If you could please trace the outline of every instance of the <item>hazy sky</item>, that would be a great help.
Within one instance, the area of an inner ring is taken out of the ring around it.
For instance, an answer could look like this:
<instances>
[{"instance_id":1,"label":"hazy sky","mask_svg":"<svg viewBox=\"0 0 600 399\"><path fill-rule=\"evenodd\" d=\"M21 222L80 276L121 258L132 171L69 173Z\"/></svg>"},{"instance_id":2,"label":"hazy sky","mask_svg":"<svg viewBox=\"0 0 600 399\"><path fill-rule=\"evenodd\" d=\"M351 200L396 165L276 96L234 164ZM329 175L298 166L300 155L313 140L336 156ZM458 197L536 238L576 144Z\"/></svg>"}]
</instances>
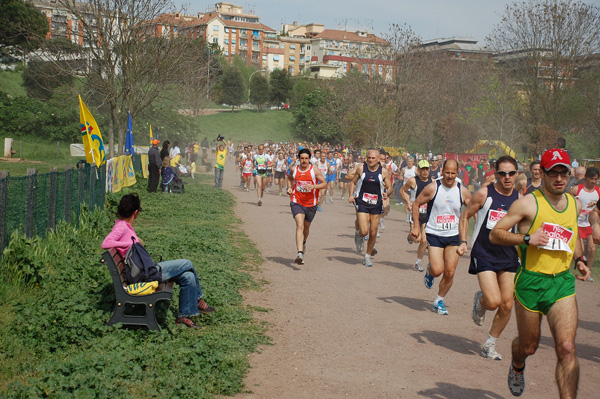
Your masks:
<instances>
[{"instance_id":1,"label":"hazy sky","mask_svg":"<svg viewBox=\"0 0 600 399\"><path fill-rule=\"evenodd\" d=\"M410 25L417 35L424 40L457 36L475 37L482 45L494 25L498 23L506 5L512 1L500 0L393 0L379 1L357 0L249 0L229 1L229 3L243 6L245 10L251 9L259 17L261 22L276 30L281 30L281 23L292 23L296 21L301 24L322 23L327 28L336 29L340 27L357 28L370 28L373 33L382 36L388 32L391 24ZM203 12L209 7L213 7L217 1L187 0L175 0L177 5L188 4L188 14ZM592 3L600 3L600 0L591 0Z\"/></svg>"}]
</instances>

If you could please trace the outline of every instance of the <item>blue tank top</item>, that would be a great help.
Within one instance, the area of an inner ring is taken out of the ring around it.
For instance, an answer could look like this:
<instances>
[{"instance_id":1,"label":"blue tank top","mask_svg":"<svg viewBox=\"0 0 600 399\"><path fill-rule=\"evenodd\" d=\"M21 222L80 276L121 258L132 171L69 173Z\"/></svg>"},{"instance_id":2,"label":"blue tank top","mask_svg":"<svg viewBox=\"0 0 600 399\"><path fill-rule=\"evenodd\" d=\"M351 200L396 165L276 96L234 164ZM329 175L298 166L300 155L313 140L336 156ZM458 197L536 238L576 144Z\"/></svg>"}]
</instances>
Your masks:
<instances>
[{"instance_id":1,"label":"blue tank top","mask_svg":"<svg viewBox=\"0 0 600 399\"><path fill-rule=\"evenodd\" d=\"M328 158L327 162L329 163L329 166L327 174L330 175L330 176L335 174L336 172L336 161L335 159L329 160Z\"/></svg>"},{"instance_id":2,"label":"blue tank top","mask_svg":"<svg viewBox=\"0 0 600 399\"><path fill-rule=\"evenodd\" d=\"M518 193L515 189L510 196L505 196L497 192L494 185L489 185L487 197L482 208L478 211L476 224L474 229L471 256L476 259L495 264L501 264L514 265L519 263L517 251L515 246L505 246L492 244L489 239L489 234L491 230L500 219L505 216L512 203L518 199ZM514 226L511 231L515 231Z\"/></svg>"},{"instance_id":3,"label":"blue tank top","mask_svg":"<svg viewBox=\"0 0 600 399\"><path fill-rule=\"evenodd\" d=\"M373 172L369 170L366 161L363 165L363 172L357 184L355 193L356 201L366 206L381 206L383 202L382 196L383 192L383 186L382 167L379 163L377 170Z\"/></svg>"}]
</instances>

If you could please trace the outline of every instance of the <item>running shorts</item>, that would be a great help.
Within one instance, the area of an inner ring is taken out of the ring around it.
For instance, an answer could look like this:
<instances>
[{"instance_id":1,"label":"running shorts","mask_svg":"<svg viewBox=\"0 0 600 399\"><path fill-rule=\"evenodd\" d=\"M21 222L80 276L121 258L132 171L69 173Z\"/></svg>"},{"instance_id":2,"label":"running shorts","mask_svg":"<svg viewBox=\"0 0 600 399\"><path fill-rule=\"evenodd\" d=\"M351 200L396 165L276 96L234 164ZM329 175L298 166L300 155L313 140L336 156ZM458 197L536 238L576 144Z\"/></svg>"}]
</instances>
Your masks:
<instances>
[{"instance_id":1,"label":"running shorts","mask_svg":"<svg viewBox=\"0 0 600 399\"><path fill-rule=\"evenodd\" d=\"M571 274L570 269L555 275L550 275L529 271L521 266L515 278L515 287L514 296L527 310L540 313L545 315L549 311L553 304L565 298L571 297L575 295L575 277Z\"/></svg>"},{"instance_id":2,"label":"running shorts","mask_svg":"<svg viewBox=\"0 0 600 399\"><path fill-rule=\"evenodd\" d=\"M316 214L317 210L317 206L309 207L305 207L297 203L291 201L290 204L291 211L294 219L297 214L304 214L305 216L305 221L306 221L310 223L312 222Z\"/></svg>"},{"instance_id":3,"label":"running shorts","mask_svg":"<svg viewBox=\"0 0 600 399\"><path fill-rule=\"evenodd\" d=\"M593 234L593 230L591 226L586 226L588 227L578 227L579 234L579 238L584 239L586 239Z\"/></svg>"},{"instance_id":4,"label":"running shorts","mask_svg":"<svg viewBox=\"0 0 600 399\"><path fill-rule=\"evenodd\" d=\"M276 178L274 179L283 179L287 176L286 175L284 171L275 171L274 177Z\"/></svg>"},{"instance_id":5,"label":"running shorts","mask_svg":"<svg viewBox=\"0 0 600 399\"><path fill-rule=\"evenodd\" d=\"M355 205L357 212L361 213L365 213L379 215L383 213L383 204L372 206L374 205L370 205L368 206L363 204L355 200Z\"/></svg>"},{"instance_id":6,"label":"running shorts","mask_svg":"<svg viewBox=\"0 0 600 399\"><path fill-rule=\"evenodd\" d=\"M252 173L243 173L243 176L244 178L252 176Z\"/></svg>"},{"instance_id":7,"label":"running shorts","mask_svg":"<svg viewBox=\"0 0 600 399\"><path fill-rule=\"evenodd\" d=\"M341 176L340 177L339 179L341 183L347 183L346 179L346 175L348 175L343 173L339 175Z\"/></svg>"},{"instance_id":8,"label":"running shorts","mask_svg":"<svg viewBox=\"0 0 600 399\"><path fill-rule=\"evenodd\" d=\"M426 233L427 242L429 246L435 247L444 248L448 246L459 246L460 244L459 236L457 235L449 237L443 237L432 234Z\"/></svg>"},{"instance_id":9,"label":"running shorts","mask_svg":"<svg viewBox=\"0 0 600 399\"><path fill-rule=\"evenodd\" d=\"M469 268L468 273L475 275L481 272L487 271L498 272L502 271L507 272L515 273L520 265L517 261L515 264L497 263L488 262L483 260L479 260L471 256L471 260Z\"/></svg>"},{"instance_id":10,"label":"running shorts","mask_svg":"<svg viewBox=\"0 0 600 399\"><path fill-rule=\"evenodd\" d=\"M326 181L327 183L334 182L335 182L336 175L334 174L331 175L327 174L326 177Z\"/></svg>"}]
</instances>

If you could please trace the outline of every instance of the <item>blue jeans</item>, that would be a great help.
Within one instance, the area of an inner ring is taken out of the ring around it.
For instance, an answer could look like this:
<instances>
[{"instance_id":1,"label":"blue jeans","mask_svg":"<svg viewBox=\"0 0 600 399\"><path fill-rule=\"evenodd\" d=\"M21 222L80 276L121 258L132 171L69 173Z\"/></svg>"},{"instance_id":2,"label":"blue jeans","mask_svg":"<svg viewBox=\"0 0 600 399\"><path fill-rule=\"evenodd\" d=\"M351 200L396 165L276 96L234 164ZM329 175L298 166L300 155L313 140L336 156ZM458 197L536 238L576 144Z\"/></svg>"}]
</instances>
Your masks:
<instances>
[{"instance_id":1,"label":"blue jeans","mask_svg":"<svg viewBox=\"0 0 600 399\"><path fill-rule=\"evenodd\" d=\"M187 259L179 259L157 263L161 267L162 273L163 281L173 281L178 284L180 288L179 301L179 308L178 317L186 317L195 316L199 314L198 307L198 301L203 295L201 287L193 265L191 261Z\"/></svg>"},{"instance_id":2,"label":"blue jeans","mask_svg":"<svg viewBox=\"0 0 600 399\"><path fill-rule=\"evenodd\" d=\"M215 172L215 187L217 188L221 188L222 186L223 179L224 173L224 169L221 169L217 167L216 166L214 170Z\"/></svg>"}]
</instances>

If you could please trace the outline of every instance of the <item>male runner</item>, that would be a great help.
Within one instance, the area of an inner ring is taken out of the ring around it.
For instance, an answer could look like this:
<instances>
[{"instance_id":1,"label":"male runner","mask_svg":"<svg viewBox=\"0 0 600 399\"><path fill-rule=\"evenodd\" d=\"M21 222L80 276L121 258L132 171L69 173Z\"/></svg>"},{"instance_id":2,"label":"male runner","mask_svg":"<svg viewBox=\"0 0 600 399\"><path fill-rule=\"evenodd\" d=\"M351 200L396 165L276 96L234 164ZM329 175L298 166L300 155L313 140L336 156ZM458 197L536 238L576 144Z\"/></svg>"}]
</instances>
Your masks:
<instances>
[{"instance_id":1,"label":"male runner","mask_svg":"<svg viewBox=\"0 0 600 399\"><path fill-rule=\"evenodd\" d=\"M344 194L349 190L349 184L346 180L346 177L350 170L352 166L352 155L348 156L349 155L344 155L342 163L340 169L340 185L342 193L341 200L344 200L345 198Z\"/></svg>"},{"instance_id":2,"label":"male runner","mask_svg":"<svg viewBox=\"0 0 600 399\"><path fill-rule=\"evenodd\" d=\"M239 160L242 177L243 186L248 193L249 190L253 167L253 162L249 154L249 148L245 146L242 154L241 154Z\"/></svg>"},{"instance_id":3,"label":"male runner","mask_svg":"<svg viewBox=\"0 0 600 399\"><path fill-rule=\"evenodd\" d=\"M390 180L388 171L379 162L379 152L375 149L367 149L367 162L357 166L356 170L352 179L350 189L352 193L348 201L355 204L357 215L355 223L356 230L355 237L355 243L358 251L362 251L362 238L369 234L366 253L363 263L365 266L372 267L372 263L371 258L376 241L377 231L379 223L379 218L383 211L383 199L387 198L387 191L390 186Z\"/></svg>"},{"instance_id":4,"label":"male runner","mask_svg":"<svg viewBox=\"0 0 600 399\"><path fill-rule=\"evenodd\" d=\"M338 169L337 165L337 161L334 159L332 150L330 150L327 155L328 171L327 169L326 180L328 186L328 190L329 198L330 203L333 203L333 198Z\"/></svg>"},{"instance_id":5,"label":"male runner","mask_svg":"<svg viewBox=\"0 0 600 399\"><path fill-rule=\"evenodd\" d=\"M311 224L317 211L318 199L321 189L327 186L325 178L319 170L310 163L311 153L309 149L303 147L298 153L300 164L294 167L292 173L288 174L287 185L287 192L290 197L290 205L294 219L296 223L296 237L297 255L295 261L298 264L304 264L304 256L306 249L306 241L308 237Z\"/></svg>"},{"instance_id":6,"label":"male runner","mask_svg":"<svg viewBox=\"0 0 600 399\"><path fill-rule=\"evenodd\" d=\"M514 186L517 178L518 166L516 160L509 156L502 156L496 162L494 166L496 182L483 187L474 194L465 211L461 214L459 226L459 236L461 244L457 250L458 255L464 255L467 251L467 234L470 218L477 215L473 236L469 274L476 274L481 290L475 293L472 315L473 321L479 326L483 325L486 310L493 311L497 309L487 339L482 348L480 356L487 358L501 361L502 357L495 349L496 341L508 323L513 305L514 276L519 264L517 248L491 244L489 240L490 232L497 222L505 216L512 203L516 201L520 196Z\"/></svg>"},{"instance_id":7,"label":"male runner","mask_svg":"<svg viewBox=\"0 0 600 399\"><path fill-rule=\"evenodd\" d=\"M598 168L591 167L586 170L583 183L577 185L572 188L569 193L579 199L582 204L582 209L578 219L578 230L581 247L587 258L588 264L590 267L594 264L596 251L596 245L591 238L592 234L592 228L589 220L589 216L596 206L596 204L600 198L600 189L597 184L599 173ZM589 281L595 281L590 278Z\"/></svg>"},{"instance_id":8,"label":"male runner","mask_svg":"<svg viewBox=\"0 0 600 399\"><path fill-rule=\"evenodd\" d=\"M533 161L529 166L531 177L527 179L526 187L523 194L527 194L532 192L540 188L542 184L542 175L539 161Z\"/></svg>"},{"instance_id":9,"label":"male runner","mask_svg":"<svg viewBox=\"0 0 600 399\"><path fill-rule=\"evenodd\" d=\"M412 156L408 156L406 160L406 165L401 171L401 175L403 175L404 183L405 184L410 178L414 178L416 175L416 168L414 164L414 159ZM410 212L407 206L405 210L406 212L406 223L411 223Z\"/></svg>"},{"instance_id":10,"label":"male runner","mask_svg":"<svg viewBox=\"0 0 600 399\"><path fill-rule=\"evenodd\" d=\"M411 219L412 221L412 208L415 197L418 197L425 187L433 182L433 180L430 176L430 163L426 160L420 160L417 165L417 176L414 177L407 180L400 190L400 194L410 213ZM427 246L427 242L425 234L425 226L427 222L427 213L428 207L426 203L420 206L419 211L420 239L416 241L419 245L417 251L417 259L415 263L415 270L423 272L422 262ZM409 231L408 239L411 245L414 241ZM415 194L411 196L408 191Z\"/></svg>"},{"instance_id":11,"label":"male runner","mask_svg":"<svg viewBox=\"0 0 600 399\"><path fill-rule=\"evenodd\" d=\"M284 154L282 149L278 149L278 156L275 162L275 171L274 175L275 179L275 183L279 186L279 194L281 197L283 190L283 185L285 181L287 173L288 167L288 161L285 159Z\"/></svg>"},{"instance_id":12,"label":"male runner","mask_svg":"<svg viewBox=\"0 0 600 399\"><path fill-rule=\"evenodd\" d=\"M327 154L323 151L319 151L319 157L315 164L315 165L319 170L323 176L327 176L328 172L329 164L327 161ZM327 185L321 189L319 197L317 210L323 212L322 205L324 200L326 196L328 182L326 179Z\"/></svg>"},{"instance_id":13,"label":"male runner","mask_svg":"<svg viewBox=\"0 0 600 399\"><path fill-rule=\"evenodd\" d=\"M449 315L443 300L453 284L453 279L459 257L456 250L460 244L458 227L461 207L463 204L468 205L472 194L456 179L458 171L457 160L449 159L444 162L442 169L442 178L427 186L415 200L412 206L412 215L414 224L411 230L411 235L416 242L420 239L421 229L419 221L419 210L421 206L428 203L428 218L425 229L426 236L429 249L429 259L430 265L424 277L425 286L429 289L433 286L434 278L444 274L438 289L438 294L433 304L432 311L436 312L441 315Z\"/></svg>"},{"instance_id":14,"label":"male runner","mask_svg":"<svg viewBox=\"0 0 600 399\"><path fill-rule=\"evenodd\" d=\"M490 241L494 244L513 246L518 245L521 253L521 264L517 272L514 293L518 335L512 343L512 361L509 369L508 382L509 389L514 396L520 396L525 390L524 368L526 358L534 354L539 344L542 315L546 315L555 343L555 350L557 355L556 380L561 398L576 398L579 370L574 343L578 319L578 313L575 295L575 278L568 269L575 252L577 268L583 277L577 276L582 281L590 276L590 269L579 256L581 251L577 233L577 218L581 209L581 202L565 192L569 176L570 159L567 153L560 149L551 149L542 154L541 167L543 174L541 187L530 195L526 195L513 203L508 212L495 226L490 235ZM519 234L509 232L517 224Z\"/></svg>"},{"instance_id":15,"label":"male runner","mask_svg":"<svg viewBox=\"0 0 600 399\"><path fill-rule=\"evenodd\" d=\"M257 186L258 206L261 206L262 204L263 193L266 187L267 179L266 180L267 174L268 164L271 160L269 155L264 152L264 145L260 144L258 147L258 152L254 155L253 159L255 168L255 179Z\"/></svg>"}]
</instances>

